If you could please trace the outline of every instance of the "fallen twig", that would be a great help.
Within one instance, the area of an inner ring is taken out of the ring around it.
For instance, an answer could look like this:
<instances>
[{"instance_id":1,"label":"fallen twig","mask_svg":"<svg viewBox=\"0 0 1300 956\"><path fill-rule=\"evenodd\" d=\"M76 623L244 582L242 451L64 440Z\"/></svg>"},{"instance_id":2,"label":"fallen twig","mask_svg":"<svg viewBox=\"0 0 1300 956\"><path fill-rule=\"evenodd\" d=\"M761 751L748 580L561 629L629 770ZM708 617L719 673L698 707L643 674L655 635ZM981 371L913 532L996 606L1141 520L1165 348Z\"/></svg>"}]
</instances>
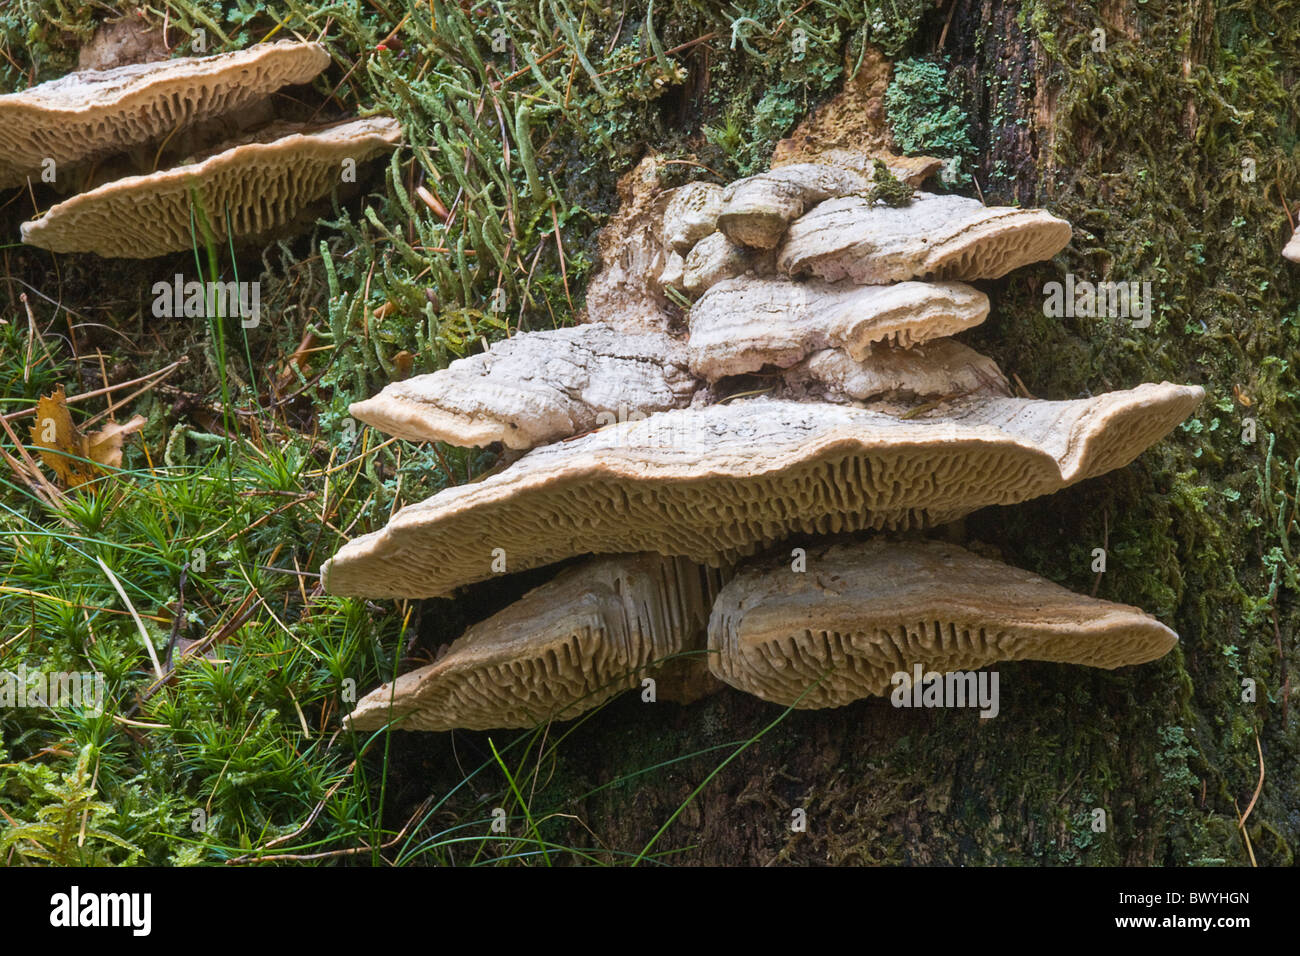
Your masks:
<instances>
[{"instance_id":1,"label":"fallen twig","mask_svg":"<svg viewBox=\"0 0 1300 956\"><path fill-rule=\"evenodd\" d=\"M189 361L188 355L184 355L179 359L163 368L134 379L65 398L66 404L74 404L142 383L151 382L151 387ZM6 421L12 421L36 414L36 408L32 407L3 416ZM129 401L134 395L123 401Z\"/></svg>"}]
</instances>

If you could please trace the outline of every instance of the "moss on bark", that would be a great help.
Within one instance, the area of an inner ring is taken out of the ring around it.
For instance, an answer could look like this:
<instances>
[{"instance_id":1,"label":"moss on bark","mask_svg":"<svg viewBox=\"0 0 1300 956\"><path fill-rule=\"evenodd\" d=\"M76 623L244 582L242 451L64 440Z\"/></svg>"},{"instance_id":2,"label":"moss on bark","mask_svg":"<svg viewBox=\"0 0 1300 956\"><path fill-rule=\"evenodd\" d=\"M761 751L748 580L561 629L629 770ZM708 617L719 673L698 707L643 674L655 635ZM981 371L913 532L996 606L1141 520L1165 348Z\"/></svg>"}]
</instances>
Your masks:
<instances>
[{"instance_id":1,"label":"moss on bark","mask_svg":"<svg viewBox=\"0 0 1300 956\"><path fill-rule=\"evenodd\" d=\"M1296 504L1300 272L1278 256L1290 228L1284 202L1300 200L1300 153L1296 148L1300 36L1291 4L1115 2L1096 12L1065 0L1010 3L957 1L944 51L971 88L971 123L980 157L976 178L987 201L1043 205L1075 224L1075 240L1056 260L986 285L995 307L987 324L968 338L1040 397L1067 398L1164 379L1205 385L1208 396L1195 418L1128 468L1036 502L979 513L966 521L968 537L999 549L1006 560L1079 590L1144 607L1178 630L1182 644L1160 662L1115 673L1031 663L1002 665L1002 713L988 721L971 713L899 711L879 699L832 711L791 714L717 774L667 831L655 850L678 849L675 860L701 862L1166 864L1291 863L1300 829L1297 728L1285 674L1297 672ZM689 708L643 703L630 694L582 725L543 769L536 803L582 820L552 820L553 835L573 840L589 826L604 847L638 850L733 747L641 773L646 767L757 734L782 711L730 691ZM1123 319L1047 318L1043 286L1067 273L1088 281L1152 282L1154 322L1144 330ZM1237 819L1256 791L1261 751L1268 776L1242 836ZM445 743L405 739L400 747L427 755ZM941 23L921 32L920 54L931 54ZM1106 573L1092 573L1092 550L1107 549ZM807 831L790 831L794 809L807 810ZM1243 702L1245 680L1255 681L1257 701Z\"/></svg>"}]
</instances>

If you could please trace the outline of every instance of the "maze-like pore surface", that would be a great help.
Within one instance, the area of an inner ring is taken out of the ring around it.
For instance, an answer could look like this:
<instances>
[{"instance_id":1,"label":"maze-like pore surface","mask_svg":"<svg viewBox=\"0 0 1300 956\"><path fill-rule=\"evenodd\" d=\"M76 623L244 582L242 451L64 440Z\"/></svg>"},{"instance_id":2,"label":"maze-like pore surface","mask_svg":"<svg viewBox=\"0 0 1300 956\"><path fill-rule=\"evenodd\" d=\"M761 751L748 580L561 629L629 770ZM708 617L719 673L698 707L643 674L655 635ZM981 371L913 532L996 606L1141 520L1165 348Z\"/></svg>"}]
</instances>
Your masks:
<instances>
[{"instance_id":1,"label":"maze-like pore surface","mask_svg":"<svg viewBox=\"0 0 1300 956\"><path fill-rule=\"evenodd\" d=\"M720 585L720 573L685 560L648 555L598 559L568 570L494 616L474 626L447 648L436 663L399 677L363 698L348 719L356 729L375 729L393 720L400 729L438 731L456 728L485 729L535 726L549 719L569 719L638 684L650 667L673 655L696 650L703 670L703 642L709 611Z\"/></svg>"},{"instance_id":2,"label":"maze-like pore surface","mask_svg":"<svg viewBox=\"0 0 1300 956\"><path fill-rule=\"evenodd\" d=\"M23 241L58 253L87 252L114 258L147 258L193 247L196 233L201 244L203 233L192 223L205 216L218 243L228 238L227 221L235 237L254 236L274 230L288 222L304 205L323 196L341 182L345 159L360 164L399 141L401 127L389 117L351 121L321 130L290 133L268 142L254 142L229 148L198 163L148 175L117 180L52 207L43 218L22 224Z\"/></svg>"},{"instance_id":3,"label":"maze-like pore surface","mask_svg":"<svg viewBox=\"0 0 1300 956\"><path fill-rule=\"evenodd\" d=\"M156 139L193 123L239 110L284 86L307 83L330 63L329 55L321 44L281 41L227 54L130 65L102 71L79 71L19 93L0 96L0 187L21 183L24 176L40 170L43 160L52 159L59 165L86 161Z\"/></svg>"},{"instance_id":4,"label":"maze-like pore surface","mask_svg":"<svg viewBox=\"0 0 1300 956\"><path fill-rule=\"evenodd\" d=\"M350 541L321 570L329 593L373 597L434 597L492 575L493 548L505 549L512 572L586 553L658 552L719 566L796 533L829 534L867 529L922 527L947 522L986 505L1022 502L1127 463L1189 414L1203 395L1202 389L1162 383L1065 403L988 396L957 402L910 420L848 406L755 399L717 406L663 412L529 452L507 469L473 484L446 489L421 503L401 509L383 530Z\"/></svg>"},{"instance_id":5,"label":"maze-like pore surface","mask_svg":"<svg viewBox=\"0 0 1300 956\"><path fill-rule=\"evenodd\" d=\"M940 542L897 543L877 541L833 546L809 554L806 572L796 574L788 563L742 570L720 593L709 622L709 667L720 680L772 702L804 708L837 707L867 696L889 694L899 673L914 677L916 664L926 673L975 670L1000 661L1033 660L1079 664L1109 669L1151 661L1174 647L1178 635L1139 609L1079 595L1039 577Z\"/></svg>"}]
</instances>

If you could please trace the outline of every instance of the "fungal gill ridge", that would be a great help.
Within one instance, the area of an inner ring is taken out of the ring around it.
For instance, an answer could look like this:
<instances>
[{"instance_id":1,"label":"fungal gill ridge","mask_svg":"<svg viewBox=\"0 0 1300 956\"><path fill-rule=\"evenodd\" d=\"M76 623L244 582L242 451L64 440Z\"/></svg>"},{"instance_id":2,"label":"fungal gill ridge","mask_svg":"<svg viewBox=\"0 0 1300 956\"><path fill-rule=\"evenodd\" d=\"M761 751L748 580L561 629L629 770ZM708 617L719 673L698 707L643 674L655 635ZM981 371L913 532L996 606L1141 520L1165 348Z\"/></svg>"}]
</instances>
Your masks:
<instances>
[{"instance_id":1,"label":"fungal gill ridge","mask_svg":"<svg viewBox=\"0 0 1300 956\"><path fill-rule=\"evenodd\" d=\"M800 708L838 707L863 697L888 693L904 675L910 683L915 669L940 674L981 669L1001 661L1029 660L1070 663L1110 669L1156 659L1174 646L1178 636L1140 609L1079 595L1042 578L940 541L892 542L878 539L836 544L809 551L806 573L792 573L788 566L760 562L740 569L720 592L709 623L710 666L719 680L773 702Z\"/></svg>"},{"instance_id":2,"label":"fungal gill ridge","mask_svg":"<svg viewBox=\"0 0 1300 956\"><path fill-rule=\"evenodd\" d=\"M703 645L709 609L721 586L724 575L681 558L632 555L594 560L568 570L494 616L474 626L449 646L436 663L400 677L395 685L384 685L363 699L348 720L359 729L374 729L394 717L399 728L416 730L479 729L535 726L549 719L570 719L639 684L646 675L661 676L668 670L668 659L684 658L667 676L680 677L690 666L704 675Z\"/></svg>"}]
</instances>

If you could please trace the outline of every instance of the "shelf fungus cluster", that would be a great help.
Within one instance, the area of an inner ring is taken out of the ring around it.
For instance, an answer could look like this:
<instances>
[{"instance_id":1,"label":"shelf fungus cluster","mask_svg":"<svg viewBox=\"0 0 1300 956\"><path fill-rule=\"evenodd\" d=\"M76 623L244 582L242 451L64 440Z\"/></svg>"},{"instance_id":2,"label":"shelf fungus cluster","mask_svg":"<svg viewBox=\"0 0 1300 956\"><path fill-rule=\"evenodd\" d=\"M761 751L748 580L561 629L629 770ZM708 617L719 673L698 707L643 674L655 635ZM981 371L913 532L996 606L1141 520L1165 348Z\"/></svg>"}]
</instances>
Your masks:
<instances>
[{"instance_id":1,"label":"shelf fungus cluster","mask_svg":"<svg viewBox=\"0 0 1300 956\"><path fill-rule=\"evenodd\" d=\"M296 216L337 185L356 181L355 167L395 146L402 132L394 119L379 117L322 123L286 120L271 107L271 96L285 87L308 83L331 62L327 51L318 43L282 41L231 53L79 71L18 93L0 96L0 188L43 182L74 194L20 227L23 241L56 252L88 252L115 258L147 258L191 248L195 241L261 238L294 228ZM175 162L171 168L158 169L160 162Z\"/></svg>"},{"instance_id":2,"label":"shelf fungus cluster","mask_svg":"<svg viewBox=\"0 0 1300 956\"><path fill-rule=\"evenodd\" d=\"M838 153L828 162L794 162L723 187L701 182L659 191L657 159L649 158L620 182L623 206L600 237L603 270L591 281L583 321L574 328L520 333L439 372L404 380L351 407L356 418L402 438L509 449L505 468L397 511L385 528L347 543L321 570L324 589L336 595L435 598L501 573L580 559L557 577L444 648L436 662L372 691L349 716L353 727L427 729L517 727L574 715L653 675L666 696L690 700L718 681L787 707L832 707L888 691L892 675L921 667L943 672L1026 658L1111 668L1151 661L1174 646L1176 634L1138 609L1083 596L923 533L986 506L1026 501L1126 465L1187 417L1202 398L1201 388L1161 383L1060 402L1016 397L997 364L950 337L986 320L990 302L972 283L1051 257L1069 242L1070 226L1044 211L987 207L971 199L884 188L925 174L932 164L876 163ZM796 542L807 561L789 561Z\"/></svg>"}]
</instances>

